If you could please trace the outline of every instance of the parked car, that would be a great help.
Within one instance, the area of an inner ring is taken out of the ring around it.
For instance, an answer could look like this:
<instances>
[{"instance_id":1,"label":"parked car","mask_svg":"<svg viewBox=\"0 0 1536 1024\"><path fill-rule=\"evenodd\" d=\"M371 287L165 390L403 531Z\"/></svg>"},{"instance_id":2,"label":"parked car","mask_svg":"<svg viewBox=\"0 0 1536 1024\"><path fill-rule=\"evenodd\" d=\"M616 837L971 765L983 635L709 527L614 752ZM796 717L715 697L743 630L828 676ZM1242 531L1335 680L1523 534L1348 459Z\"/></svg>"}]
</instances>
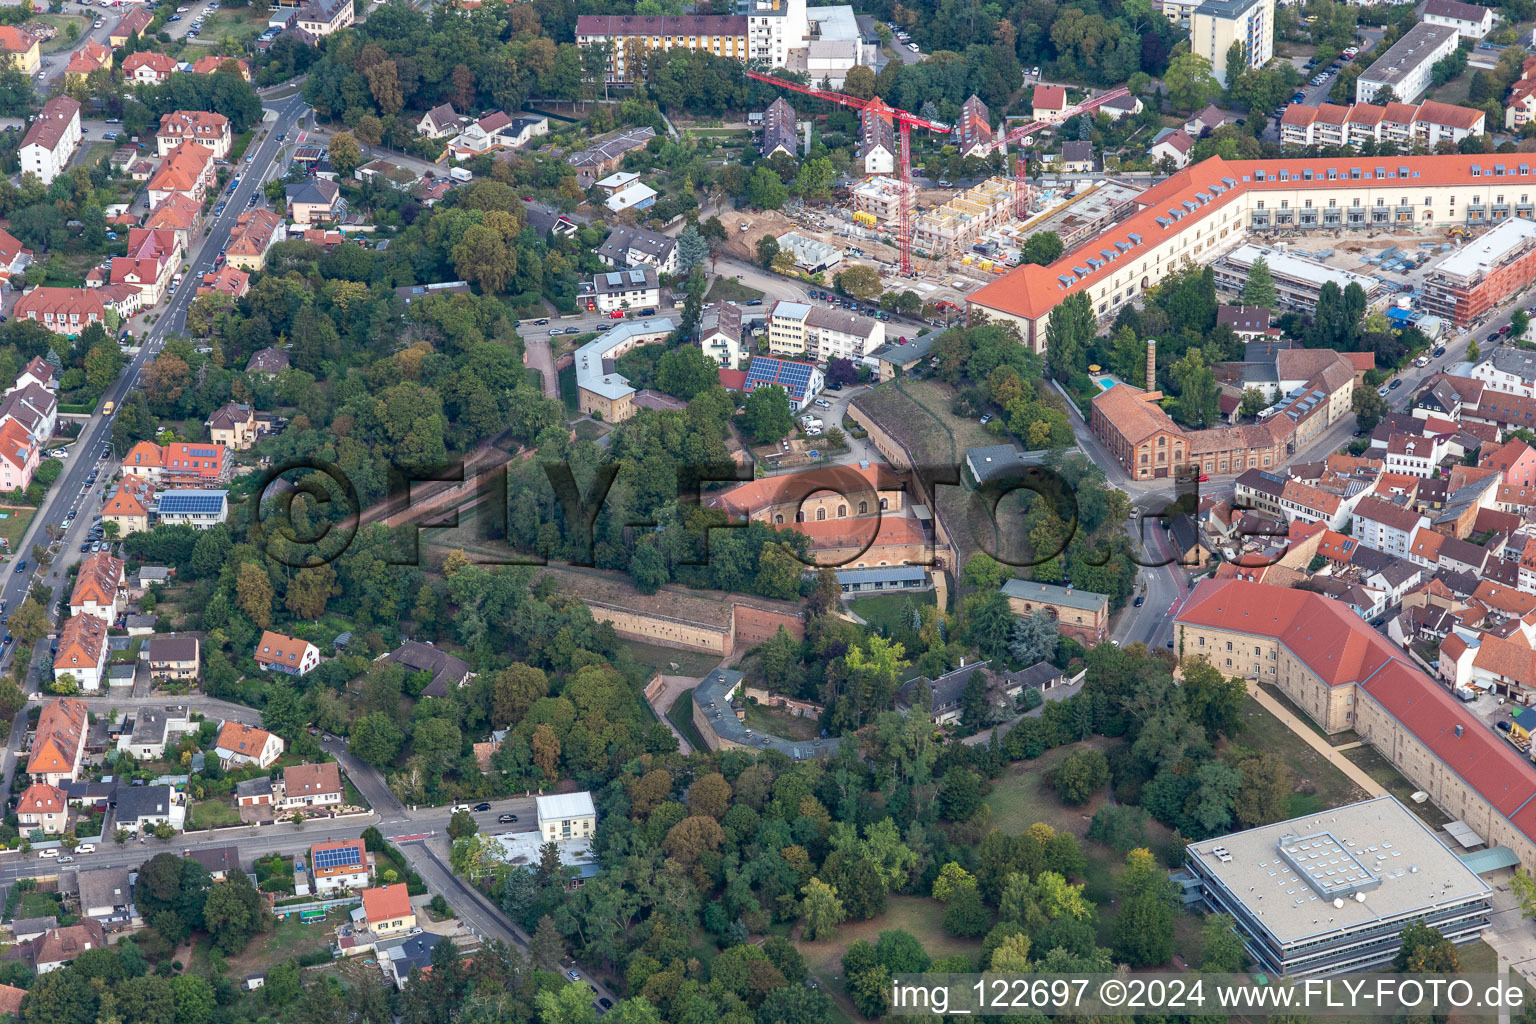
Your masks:
<instances>
[{"instance_id":1,"label":"parked car","mask_svg":"<svg viewBox=\"0 0 1536 1024\"><path fill-rule=\"evenodd\" d=\"M1135 607L1141 607L1144 603L1145 599L1144 595L1138 594L1134 600L1133 605Z\"/></svg>"},{"instance_id":2,"label":"parked car","mask_svg":"<svg viewBox=\"0 0 1536 1024\"><path fill-rule=\"evenodd\" d=\"M50 849L39 850L38 855L39 859L57 859L60 855L58 848L48 848Z\"/></svg>"},{"instance_id":3,"label":"parked car","mask_svg":"<svg viewBox=\"0 0 1536 1024\"><path fill-rule=\"evenodd\" d=\"M609 319L621 319L625 317L624 311L620 310L615 310L609 313Z\"/></svg>"},{"instance_id":4,"label":"parked car","mask_svg":"<svg viewBox=\"0 0 1536 1024\"><path fill-rule=\"evenodd\" d=\"M1433 352L1433 356L1438 357L1443 356L1446 352L1445 346L1437 346Z\"/></svg>"},{"instance_id":5,"label":"parked car","mask_svg":"<svg viewBox=\"0 0 1536 1024\"><path fill-rule=\"evenodd\" d=\"M18 574L23 573L26 569L28 564L26 560L21 560L17 565L14 571Z\"/></svg>"},{"instance_id":6,"label":"parked car","mask_svg":"<svg viewBox=\"0 0 1536 1024\"><path fill-rule=\"evenodd\" d=\"M518 822L518 815L507 813L498 816L498 823L505 824Z\"/></svg>"},{"instance_id":7,"label":"parked car","mask_svg":"<svg viewBox=\"0 0 1536 1024\"><path fill-rule=\"evenodd\" d=\"M487 802L483 802L474 806L473 810L477 812L491 811L491 804Z\"/></svg>"},{"instance_id":8,"label":"parked car","mask_svg":"<svg viewBox=\"0 0 1536 1024\"><path fill-rule=\"evenodd\" d=\"M1389 390L1394 390L1401 386L1402 382L1400 378L1396 378L1391 381L1389 386Z\"/></svg>"}]
</instances>

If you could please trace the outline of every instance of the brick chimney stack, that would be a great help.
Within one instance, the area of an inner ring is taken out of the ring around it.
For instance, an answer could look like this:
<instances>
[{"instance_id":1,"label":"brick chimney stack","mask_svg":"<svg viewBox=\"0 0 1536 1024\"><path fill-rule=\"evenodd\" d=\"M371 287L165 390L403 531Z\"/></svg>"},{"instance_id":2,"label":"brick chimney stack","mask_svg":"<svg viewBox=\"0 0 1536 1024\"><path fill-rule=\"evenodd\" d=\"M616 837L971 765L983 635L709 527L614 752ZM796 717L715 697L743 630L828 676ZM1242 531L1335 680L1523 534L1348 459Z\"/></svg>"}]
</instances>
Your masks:
<instances>
[{"instance_id":1,"label":"brick chimney stack","mask_svg":"<svg viewBox=\"0 0 1536 1024\"><path fill-rule=\"evenodd\" d=\"M1156 343L1155 338L1147 341L1146 374L1146 391L1151 392L1157 390L1155 374L1156 370Z\"/></svg>"}]
</instances>

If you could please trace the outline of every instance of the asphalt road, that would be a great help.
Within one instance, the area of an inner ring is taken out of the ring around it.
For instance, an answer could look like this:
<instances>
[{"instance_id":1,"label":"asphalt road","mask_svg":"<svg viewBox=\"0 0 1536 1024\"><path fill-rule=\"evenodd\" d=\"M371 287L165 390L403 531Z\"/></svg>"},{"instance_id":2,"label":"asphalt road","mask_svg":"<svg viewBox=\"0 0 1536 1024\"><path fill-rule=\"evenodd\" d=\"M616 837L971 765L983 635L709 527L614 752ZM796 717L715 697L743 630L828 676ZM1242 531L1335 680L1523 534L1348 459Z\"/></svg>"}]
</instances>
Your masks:
<instances>
[{"instance_id":1,"label":"asphalt road","mask_svg":"<svg viewBox=\"0 0 1536 1024\"><path fill-rule=\"evenodd\" d=\"M74 3L65 3L62 10L67 14L78 14L100 19L103 23L100 28L92 28L80 36L74 45L67 49L40 56L40 77L33 77L39 94L46 96L50 84L62 75L73 53L90 41L105 45L110 32L118 23L128 8L120 8L109 11Z\"/></svg>"}]
</instances>

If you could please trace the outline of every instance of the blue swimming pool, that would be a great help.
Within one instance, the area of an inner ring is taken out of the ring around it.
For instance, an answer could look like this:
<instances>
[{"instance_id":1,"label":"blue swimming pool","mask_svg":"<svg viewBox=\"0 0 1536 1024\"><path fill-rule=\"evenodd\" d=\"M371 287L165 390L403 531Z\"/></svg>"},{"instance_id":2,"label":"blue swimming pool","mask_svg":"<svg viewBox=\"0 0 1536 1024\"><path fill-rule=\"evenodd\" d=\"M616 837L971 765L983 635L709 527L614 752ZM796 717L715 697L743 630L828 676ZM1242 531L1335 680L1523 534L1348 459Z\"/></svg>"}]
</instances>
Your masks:
<instances>
[{"instance_id":1,"label":"blue swimming pool","mask_svg":"<svg viewBox=\"0 0 1536 1024\"><path fill-rule=\"evenodd\" d=\"M1117 383L1113 378L1105 377L1098 380L1098 384L1103 391L1107 391Z\"/></svg>"}]
</instances>

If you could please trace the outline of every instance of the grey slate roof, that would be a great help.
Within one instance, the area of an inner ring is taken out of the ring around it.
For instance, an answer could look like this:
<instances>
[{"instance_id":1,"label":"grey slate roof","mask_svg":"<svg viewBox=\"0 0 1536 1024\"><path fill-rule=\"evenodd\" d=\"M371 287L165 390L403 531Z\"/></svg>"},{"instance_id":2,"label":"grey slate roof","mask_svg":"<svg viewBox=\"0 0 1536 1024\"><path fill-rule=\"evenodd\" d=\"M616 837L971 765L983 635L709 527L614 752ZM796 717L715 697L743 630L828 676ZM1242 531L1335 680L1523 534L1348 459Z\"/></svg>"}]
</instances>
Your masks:
<instances>
[{"instance_id":1,"label":"grey slate roof","mask_svg":"<svg viewBox=\"0 0 1536 1024\"><path fill-rule=\"evenodd\" d=\"M1106 607L1108 600L1107 595L1066 587L1016 579L1010 579L1001 586L1002 593L1011 598L1051 603L1087 611L1097 611Z\"/></svg>"}]
</instances>

